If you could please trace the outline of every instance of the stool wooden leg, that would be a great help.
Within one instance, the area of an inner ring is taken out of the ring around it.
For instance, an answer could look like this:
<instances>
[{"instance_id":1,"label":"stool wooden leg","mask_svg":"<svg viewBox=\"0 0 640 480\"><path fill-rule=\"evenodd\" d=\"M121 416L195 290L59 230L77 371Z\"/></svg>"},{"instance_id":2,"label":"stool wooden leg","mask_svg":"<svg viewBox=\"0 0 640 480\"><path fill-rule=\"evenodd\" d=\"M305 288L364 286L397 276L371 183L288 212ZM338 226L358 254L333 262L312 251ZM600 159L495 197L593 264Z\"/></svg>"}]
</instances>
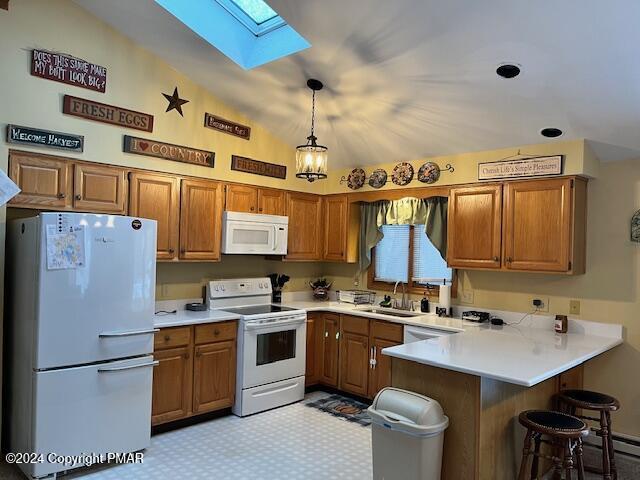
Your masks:
<instances>
[{"instance_id":1,"label":"stool wooden leg","mask_svg":"<svg viewBox=\"0 0 640 480\"><path fill-rule=\"evenodd\" d=\"M562 478L563 457L564 451L563 446L556 440L554 440L552 445L553 457L553 467L552 480L561 480Z\"/></svg>"},{"instance_id":2,"label":"stool wooden leg","mask_svg":"<svg viewBox=\"0 0 640 480\"><path fill-rule=\"evenodd\" d=\"M608 435L607 439L608 443L608 449L610 457L610 470L612 474L612 479L617 480L617 468L615 464L614 451L612 437L612 433L610 412L606 410L605 415L607 421L608 429ZM604 442L604 436L603 439Z\"/></svg>"},{"instance_id":3,"label":"stool wooden leg","mask_svg":"<svg viewBox=\"0 0 640 480\"><path fill-rule=\"evenodd\" d=\"M602 466L603 480L613 480L611 473L610 431L607 416L605 411L600 411L600 424L602 440Z\"/></svg>"},{"instance_id":4,"label":"stool wooden leg","mask_svg":"<svg viewBox=\"0 0 640 480\"><path fill-rule=\"evenodd\" d=\"M541 435L537 433L533 435L534 439L534 452L532 461L531 476L530 478L536 480L538 479L539 463L539 458L541 442Z\"/></svg>"},{"instance_id":5,"label":"stool wooden leg","mask_svg":"<svg viewBox=\"0 0 640 480\"><path fill-rule=\"evenodd\" d=\"M528 463L528 459L530 452L532 433L534 433L530 430L527 431L524 442L522 457L520 469L518 477L518 480L526 480L526 472Z\"/></svg>"},{"instance_id":6,"label":"stool wooden leg","mask_svg":"<svg viewBox=\"0 0 640 480\"><path fill-rule=\"evenodd\" d=\"M572 480L573 460L573 453L572 440L567 440L565 445L564 450L563 466L565 470L565 480Z\"/></svg>"},{"instance_id":7,"label":"stool wooden leg","mask_svg":"<svg viewBox=\"0 0 640 480\"><path fill-rule=\"evenodd\" d=\"M576 466L577 470L578 480L584 480L584 473L583 450L583 444L582 439L578 439L575 452L576 458Z\"/></svg>"}]
</instances>

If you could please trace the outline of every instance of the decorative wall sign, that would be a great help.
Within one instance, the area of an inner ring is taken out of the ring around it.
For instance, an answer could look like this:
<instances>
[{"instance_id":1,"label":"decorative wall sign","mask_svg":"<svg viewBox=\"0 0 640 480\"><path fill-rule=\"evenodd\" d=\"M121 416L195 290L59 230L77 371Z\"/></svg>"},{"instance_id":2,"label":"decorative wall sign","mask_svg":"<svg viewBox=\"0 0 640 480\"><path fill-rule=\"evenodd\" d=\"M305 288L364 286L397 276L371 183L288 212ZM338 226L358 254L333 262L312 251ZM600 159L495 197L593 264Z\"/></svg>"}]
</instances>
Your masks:
<instances>
[{"instance_id":1,"label":"decorative wall sign","mask_svg":"<svg viewBox=\"0 0 640 480\"><path fill-rule=\"evenodd\" d=\"M489 180L511 178L531 177L555 175L561 175L563 167L563 155L555 155L557 156L533 157L516 160L501 161L481 163L478 166L478 180Z\"/></svg>"},{"instance_id":2,"label":"decorative wall sign","mask_svg":"<svg viewBox=\"0 0 640 480\"><path fill-rule=\"evenodd\" d=\"M633 214L631 221L631 241L640 243L640 209Z\"/></svg>"},{"instance_id":3,"label":"decorative wall sign","mask_svg":"<svg viewBox=\"0 0 640 480\"><path fill-rule=\"evenodd\" d=\"M286 179L286 166L264 162L244 157L233 155L231 163L231 169L234 170L258 175L272 177L282 179Z\"/></svg>"},{"instance_id":4,"label":"decorative wall sign","mask_svg":"<svg viewBox=\"0 0 640 480\"><path fill-rule=\"evenodd\" d=\"M178 91L176 86L172 95L167 94L163 93L162 95L166 98L169 103L167 107L166 112L168 112L174 109L182 116L183 116L182 106L190 101L183 99L179 97Z\"/></svg>"},{"instance_id":5,"label":"decorative wall sign","mask_svg":"<svg viewBox=\"0 0 640 480\"><path fill-rule=\"evenodd\" d=\"M205 127L211 128L222 132L237 136L246 140L250 139L251 128L222 118L218 116L209 113L205 113L204 123Z\"/></svg>"},{"instance_id":6,"label":"decorative wall sign","mask_svg":"<svg viewBox=\"0 0 640 480\"><path fill-rule=\"evenodd\" d=\"M106 90L107 72L106 68L65 54L33 49L32 54L31 74L35 76L104 93Z\"/></svg>"},{"instance_id":7,"label":"decorative wall sign","mask_svg":"<svg viewBox=\"0 0 640 480\"><path fill-rule=\"evenodd\" d=\"M7 127L7 143L11 143L47 147L60 149L68 151L83 152L84 140L84 136L32 128L8 124Z\"/></svg>"},{"instance_id":8,"label":"decorative wall sign","mask_svg":"<svg viewBox=\"0 0 640 480\"><path fill-rule=\"evenodd\" d=\"M175 161L210 167L214 167L215 153L188 147L125 135L123 152L155 157Z\"/></svg>"},{"instance_id":9,"label":"decorative wall sign","mask_svg":"<svg viewBox=\"0 0 640 480\"><path fill-rule=\"evenodd\" d=\"M87 119L144 131L152 133L154 117L148 114L122 108L97 102L68 95L64 95L63 113Z\"/></svg>"}]
</instances>

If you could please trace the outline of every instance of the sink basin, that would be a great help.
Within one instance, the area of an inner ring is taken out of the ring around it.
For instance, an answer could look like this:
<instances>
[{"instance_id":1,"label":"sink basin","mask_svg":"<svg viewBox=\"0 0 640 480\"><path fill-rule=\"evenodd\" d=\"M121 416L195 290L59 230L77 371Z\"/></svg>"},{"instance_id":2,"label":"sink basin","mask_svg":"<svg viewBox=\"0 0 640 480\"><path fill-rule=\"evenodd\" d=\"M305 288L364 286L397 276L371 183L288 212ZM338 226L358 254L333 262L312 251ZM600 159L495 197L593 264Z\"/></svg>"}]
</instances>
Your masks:
<instances>
[{"instance_id":1,"label":"sink basin","mask_svg":"<svg viewBox=\"0 0 640 480\"><path fill-rule=\"evenodd\" d=\"M366 308L360 308L357 310L369 313L373 313L382 315L386 315L398 317L414 317L424 315L424 313L419 312L415 312L391 308L379 307L368 307Z\"/></svg>"}]
</instances>

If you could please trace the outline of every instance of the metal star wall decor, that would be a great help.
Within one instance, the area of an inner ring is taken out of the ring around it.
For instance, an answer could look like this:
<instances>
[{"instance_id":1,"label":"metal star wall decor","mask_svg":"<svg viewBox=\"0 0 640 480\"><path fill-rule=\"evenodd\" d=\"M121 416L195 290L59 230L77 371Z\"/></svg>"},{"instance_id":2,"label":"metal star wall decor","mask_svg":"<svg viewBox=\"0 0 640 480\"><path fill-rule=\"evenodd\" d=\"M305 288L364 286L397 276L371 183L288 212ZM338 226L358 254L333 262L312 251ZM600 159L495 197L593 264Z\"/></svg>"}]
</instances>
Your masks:
<instances>
[{"instance_id":1,"label":"metal star wall decor","mask_svg":"<svg viewBox=\"0 0 640 480\"><path fill-rule=\"evenodd\" d=\"M169 104L166 110L168 112L174 109L182 116L183 116L182 106L190 101L183 99L179 97L178 91L176 86L172 95L167 94L163 92L163 96L168 100Z\"/></svg>"}]
</instances>

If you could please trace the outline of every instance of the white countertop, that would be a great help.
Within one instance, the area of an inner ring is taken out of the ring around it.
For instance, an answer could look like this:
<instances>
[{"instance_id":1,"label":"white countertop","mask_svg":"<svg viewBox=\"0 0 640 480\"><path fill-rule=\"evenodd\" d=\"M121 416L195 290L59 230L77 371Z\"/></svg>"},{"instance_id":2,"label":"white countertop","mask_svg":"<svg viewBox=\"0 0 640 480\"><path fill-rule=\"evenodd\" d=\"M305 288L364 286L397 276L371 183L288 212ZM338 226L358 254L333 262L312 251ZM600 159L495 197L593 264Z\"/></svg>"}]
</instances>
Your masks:
<instances>
[{"instance_id":1,"label":"white countertop","mask_svg":"<svg viewBox=\"0 0 640 480\"><path fill-rule=\"evenodd\" d=\"M170 312L176 309L176 313L157 313L154 317L154 328L164 328L206 323L213 323L231 320L236 320L240 318L240 315L217 310L193 311L189 311L185 309L186 303L202 301L200 299L184 299L186 300L165 301L156 302L156 312L162 310Z\"/></svg>"}]
</instances>

